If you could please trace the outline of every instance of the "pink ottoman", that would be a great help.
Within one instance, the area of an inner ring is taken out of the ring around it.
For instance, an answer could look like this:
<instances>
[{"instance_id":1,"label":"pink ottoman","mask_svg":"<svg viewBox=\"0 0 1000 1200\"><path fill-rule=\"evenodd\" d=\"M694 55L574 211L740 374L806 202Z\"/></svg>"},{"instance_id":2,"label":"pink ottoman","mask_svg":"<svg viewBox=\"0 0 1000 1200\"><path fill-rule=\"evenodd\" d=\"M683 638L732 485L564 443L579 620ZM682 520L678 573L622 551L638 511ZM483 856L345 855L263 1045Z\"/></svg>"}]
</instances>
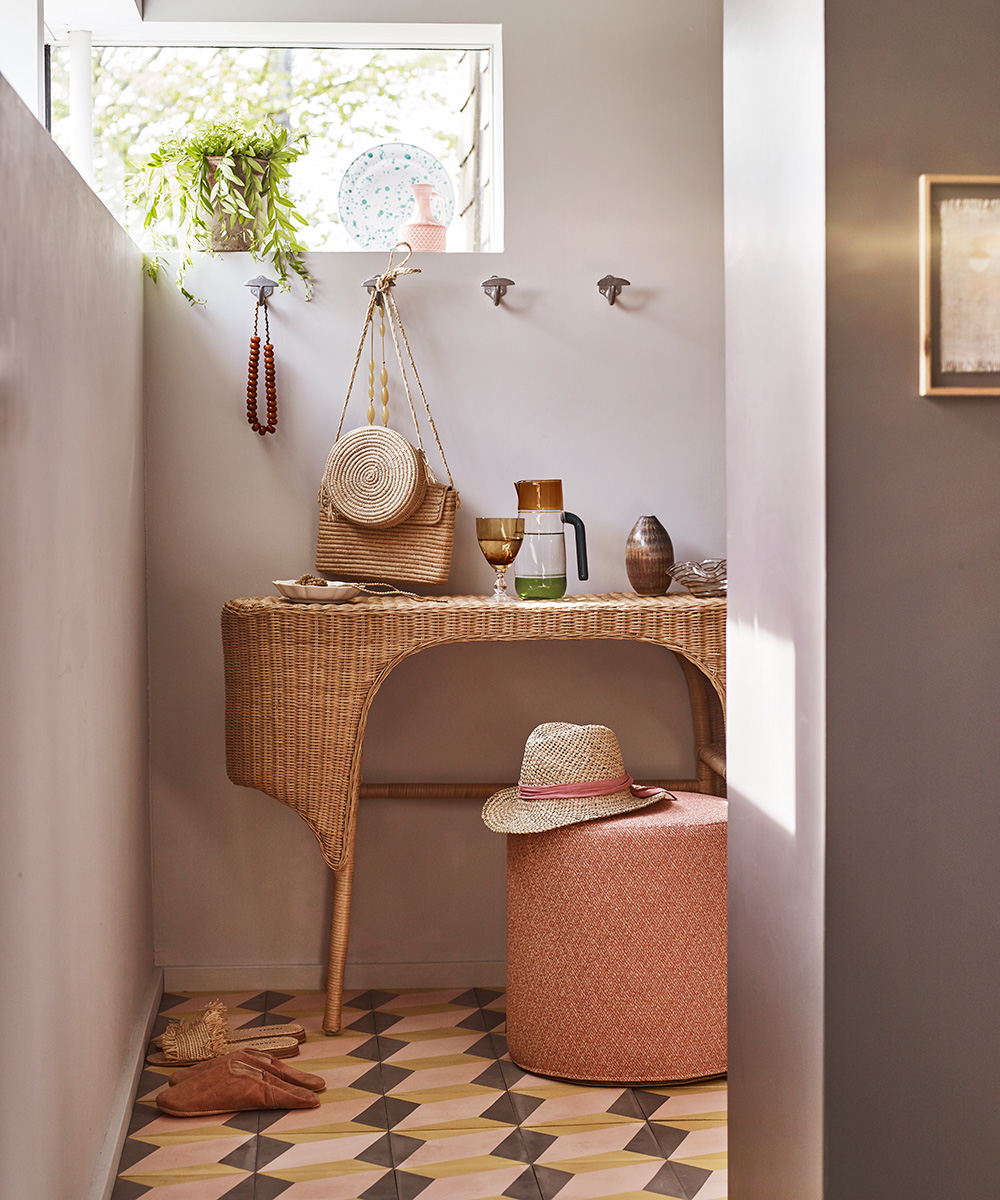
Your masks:
<instances>
[{"instance_id":1,"label":"pink ottoman","mask_svg":"<svg viewBox=\"0 0 1000 1200\"><path fill-rule=\"evenodd\" d=\"M525 1071L575 1080L627 1084L684 1081L726 1073L726 874L727 802L714 797L678 791L674 802L660 802L630 813L528 834L508 834L508 963L507 1034L510 1057Z\"/></svg>"}]
</instances>

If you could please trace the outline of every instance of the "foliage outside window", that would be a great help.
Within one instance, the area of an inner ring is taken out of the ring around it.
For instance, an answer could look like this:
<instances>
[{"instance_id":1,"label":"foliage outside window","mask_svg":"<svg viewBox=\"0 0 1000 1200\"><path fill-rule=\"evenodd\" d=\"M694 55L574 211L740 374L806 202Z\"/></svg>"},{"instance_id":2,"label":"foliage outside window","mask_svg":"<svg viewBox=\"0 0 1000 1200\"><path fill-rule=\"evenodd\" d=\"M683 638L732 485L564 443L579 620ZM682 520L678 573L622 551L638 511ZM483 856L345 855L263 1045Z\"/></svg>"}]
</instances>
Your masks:
<instances>
[{"instance_id":1,"label":"foliage outside window","mask_svg":"<svg viewBox=\"0 0 1000 1200\"><path fill-rule=\"evenodd\" d=\"M309 250L350 250L358 248L340 224L337 204L340 179L354 158L377 142L413 142L440 160L455 184L458 200L448 249L489 249L490 180L484 150L490 134L490 113L482 103L490 56L487 51L451 49L364 49L277 47L190 47L106 46L94 48L95 189L140 244L145 244L139 216L126 211L124 182L130 162L149 154L162 139L184 133L190 124L236 113L252 122L271 117L294 137L306 135L310 152L290 165L290 190L297 208L309 222L299 237ZM68 51L58 45L52 52L52 133L58 144L69 146Z\"/></svg>"}]
</instances>

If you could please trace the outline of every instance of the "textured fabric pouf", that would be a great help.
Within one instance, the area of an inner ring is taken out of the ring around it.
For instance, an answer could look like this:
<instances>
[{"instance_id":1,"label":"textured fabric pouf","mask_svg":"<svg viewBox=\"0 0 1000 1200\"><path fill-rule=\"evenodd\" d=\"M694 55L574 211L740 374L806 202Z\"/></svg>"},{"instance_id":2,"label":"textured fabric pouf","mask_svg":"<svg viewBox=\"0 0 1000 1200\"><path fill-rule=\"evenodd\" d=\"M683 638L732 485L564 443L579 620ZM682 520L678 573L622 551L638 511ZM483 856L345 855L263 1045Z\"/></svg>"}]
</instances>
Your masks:
<instances>
[{"instance_id":1,"label":"textured fabric pouf","mask_svg":"<svg viewBox=\"0 0 1000 1200\"><path fill-rule=\"evenodd\" d=\"M528 1072L584 1081L631 1084L688 1080L726 1073L726 870L727 802L715 797L679 792L674 802L660 802L635 812L529 834L508 834L508 963L507 1038L511 1060Z\"/></svg>"}]
</instances>

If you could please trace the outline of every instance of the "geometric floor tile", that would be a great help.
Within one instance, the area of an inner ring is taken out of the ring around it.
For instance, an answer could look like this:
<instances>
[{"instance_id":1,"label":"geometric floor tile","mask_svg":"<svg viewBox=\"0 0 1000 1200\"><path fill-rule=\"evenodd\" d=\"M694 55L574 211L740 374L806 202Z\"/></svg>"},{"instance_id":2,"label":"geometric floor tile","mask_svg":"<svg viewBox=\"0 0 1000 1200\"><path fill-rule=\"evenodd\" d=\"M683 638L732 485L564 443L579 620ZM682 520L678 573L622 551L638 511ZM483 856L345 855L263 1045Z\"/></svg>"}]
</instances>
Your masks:
<instances>
[{"instance_id":1,"label":"geometric floor tile","mask_svg":"<svg viewBox=\"0 0 1000 1200\"><path fill-rule=\"evenodd\" d=\"M258 1028L297 1020L307 1035L291 1065L322 1076L326 1086L317 1109L244 1112L186 1119L164 1116L154 1102L173 1070L149 1065L142 1074L111 1200L417 1200L654 1200L727 1200L726 1080L662 1088L595 1087L561 1082L521 1071L506 1053L504 989L452 988L345 992L343 1030L332 1039L322 1032L324 992L249 991L223 995L165 994L153 1034L161 1034L168 1020L190 1016L212 999L222 999L233 1027Z\"/></svg>"}]
</instances>

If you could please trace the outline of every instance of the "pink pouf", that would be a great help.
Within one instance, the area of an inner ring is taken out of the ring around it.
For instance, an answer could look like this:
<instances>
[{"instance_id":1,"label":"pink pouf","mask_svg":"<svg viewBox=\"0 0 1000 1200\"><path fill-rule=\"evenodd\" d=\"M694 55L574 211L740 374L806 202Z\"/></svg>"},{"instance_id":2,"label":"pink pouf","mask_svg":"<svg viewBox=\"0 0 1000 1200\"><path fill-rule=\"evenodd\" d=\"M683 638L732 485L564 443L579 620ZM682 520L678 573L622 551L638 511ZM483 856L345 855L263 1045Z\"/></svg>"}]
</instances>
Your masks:
<instances>
[{"instance_id":1,"label":"pink pouf","mask_svg":"<svg viewBox=\"0 0 1000 1200\"><path fill-rule=\"evenodd\" d=\"M674 802L660 802L633 812L531 834L508 834L508 967L507 1034L510 1057L526 1071L568 1079L625 1084L684 1081L726 1073L726 871L727 801L679 791Z\"/></svg>"}]
</instances>

